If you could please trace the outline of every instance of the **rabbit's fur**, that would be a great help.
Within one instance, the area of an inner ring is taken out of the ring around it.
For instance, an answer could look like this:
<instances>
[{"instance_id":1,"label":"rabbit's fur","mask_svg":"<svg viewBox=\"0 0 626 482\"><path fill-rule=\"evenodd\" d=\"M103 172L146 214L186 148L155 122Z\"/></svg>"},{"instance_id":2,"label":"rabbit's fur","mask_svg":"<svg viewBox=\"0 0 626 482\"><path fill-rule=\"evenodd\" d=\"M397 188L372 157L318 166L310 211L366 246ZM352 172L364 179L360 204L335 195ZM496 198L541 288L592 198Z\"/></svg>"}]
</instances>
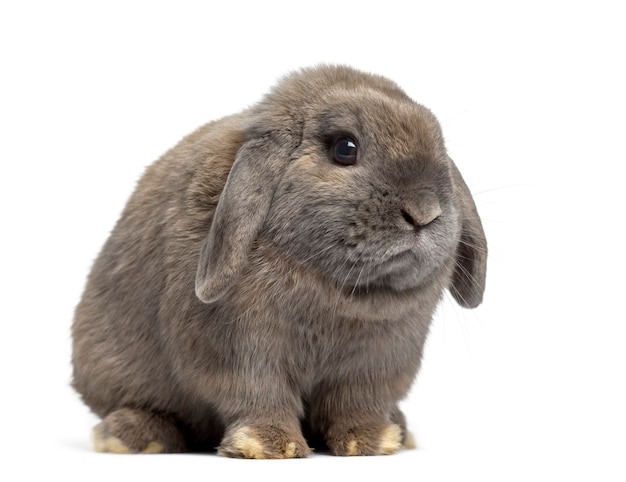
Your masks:
<instances>
[{"instance_id":1,"label":"rabbit's fur","mask_svg":"<svg viewBox=\"0 0 626 482\"><path fill-rule=\"evenodd\" d=\"M433 313L446 287L461 305L472 308L481 303L485 279L487 247L481 223L469 190L446 152L438 120L389 80L341 66L321 66L296 72L283 79L260 103L242 112L210 123L192 133L147 169L94 265L73 323L74 387L102 421L94 430L96 450L119 452L200 451L215 448L229 457L281 458L306 456L319 442L335 455L387 454L411 443L398 402L406 395L416 375ZM334 163L333 142L347 135L359 146L355 165Z\"/></svg>"}]
</instances>

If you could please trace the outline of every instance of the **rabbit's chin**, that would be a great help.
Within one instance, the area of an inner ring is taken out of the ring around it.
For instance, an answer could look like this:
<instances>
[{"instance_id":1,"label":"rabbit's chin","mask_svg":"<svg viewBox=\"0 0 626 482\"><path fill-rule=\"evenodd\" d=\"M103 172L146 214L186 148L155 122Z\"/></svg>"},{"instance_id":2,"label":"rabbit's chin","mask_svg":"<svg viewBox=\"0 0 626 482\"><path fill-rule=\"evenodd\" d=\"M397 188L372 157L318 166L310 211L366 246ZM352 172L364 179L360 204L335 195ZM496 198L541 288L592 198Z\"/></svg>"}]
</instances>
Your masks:
<instances>
[{"instance_id":1,"label":"rabbit's chin","mask_svg":"<svg viewBox=\"0 0 626 482\"><path fill-rule=\"evenodd\" d=\"M389 290L399 292L417 288L429 282L432 278L433 273L439 266L431 266L421 263L416 263L412 253L408 253L397 257L392 261L381 265L370 267L367 276L363 276L355 285L356 290L360 292L375 289Z\"/></svg>"}]
</instances>

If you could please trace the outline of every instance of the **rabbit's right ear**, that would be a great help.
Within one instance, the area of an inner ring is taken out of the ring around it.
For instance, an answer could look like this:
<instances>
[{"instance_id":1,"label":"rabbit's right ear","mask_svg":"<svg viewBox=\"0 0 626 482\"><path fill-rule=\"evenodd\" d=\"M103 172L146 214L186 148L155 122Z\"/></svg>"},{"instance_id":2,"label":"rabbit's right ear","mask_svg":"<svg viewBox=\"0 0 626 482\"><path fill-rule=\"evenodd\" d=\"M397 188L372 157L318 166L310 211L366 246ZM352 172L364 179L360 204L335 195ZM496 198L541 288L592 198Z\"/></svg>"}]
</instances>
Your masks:
<instances>
[{"instance_id":1,"label":"rabbit's right ear","mask_svg":"<svg viewBox=\"0 0 626 482\"><path fill-rule=\"evenodd\" d=\"M247 261L253 242L261 228L269 210L272 198L288 161L293 139L288 131L274 131L253 137L244 143L238 152L218 202L210 229L201 250L195 285L195 293L202 302L211 303L222 297L235 281Z\"/></svg>"}]
</instances>

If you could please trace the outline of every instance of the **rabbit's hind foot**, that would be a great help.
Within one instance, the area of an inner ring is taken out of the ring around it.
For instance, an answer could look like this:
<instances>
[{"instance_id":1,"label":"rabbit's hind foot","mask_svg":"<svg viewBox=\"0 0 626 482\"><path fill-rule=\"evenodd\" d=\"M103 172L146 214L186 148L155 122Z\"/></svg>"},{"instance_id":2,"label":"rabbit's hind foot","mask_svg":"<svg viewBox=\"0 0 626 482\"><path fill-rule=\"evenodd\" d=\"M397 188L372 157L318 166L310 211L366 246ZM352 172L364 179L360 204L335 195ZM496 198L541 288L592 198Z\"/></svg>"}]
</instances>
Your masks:
<instances>
[{"instance_id":1,"label":"rabbit's hind foot","mask_svg":"<svg viewBox=\"0 0 626 482\"><path fill-rule=\"evenodd\" d=\"M94 449L98 452L121 453L137 453L150 454L168 452L185 452L185 442L173 419L165 415L127 408L122 408L111 413L99 424L93 428L93 439Z\"/></svg>"}]
</instances>

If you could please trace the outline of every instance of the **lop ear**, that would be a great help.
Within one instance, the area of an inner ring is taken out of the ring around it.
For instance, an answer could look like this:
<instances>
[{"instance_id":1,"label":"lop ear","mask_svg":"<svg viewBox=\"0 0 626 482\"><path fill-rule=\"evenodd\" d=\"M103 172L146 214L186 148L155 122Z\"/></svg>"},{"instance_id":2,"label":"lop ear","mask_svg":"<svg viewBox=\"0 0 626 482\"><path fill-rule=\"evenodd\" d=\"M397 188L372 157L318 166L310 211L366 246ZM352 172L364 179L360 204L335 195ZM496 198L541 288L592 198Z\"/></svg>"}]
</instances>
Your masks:
<instances>
[{"instance_id":1,"label":"lop ear","mask_svg":"<svg viewBox=\"0 0 626 482\"><path fill-rule=\"evenodd\" d=\"M263 224L271 204L271 200L282 175L285 166L289 159L291 136L285 133L274 132L264 134L246 141L238 152L218 202L209 232L202 246L196 275L195 292L199 299L206 303L214 302L224 295L235 281L246 263L253 243Z\"/></svg>"},{"instance_id":2,"label":"lop ear","mask_svg":"<svg viewBox=\"0 0 626 482\"><path fill-rule=\"evenodd\" d=\"M487 256L487 243L481 221L471 194L458 169L451 160L451 169L457 197L459 202L461 222L461 233L456 252L456 265L450 289L452 295L460 305L469 308L473 308L479 305L482 301L485 288Z\"/></svg>"}]
</instances>

